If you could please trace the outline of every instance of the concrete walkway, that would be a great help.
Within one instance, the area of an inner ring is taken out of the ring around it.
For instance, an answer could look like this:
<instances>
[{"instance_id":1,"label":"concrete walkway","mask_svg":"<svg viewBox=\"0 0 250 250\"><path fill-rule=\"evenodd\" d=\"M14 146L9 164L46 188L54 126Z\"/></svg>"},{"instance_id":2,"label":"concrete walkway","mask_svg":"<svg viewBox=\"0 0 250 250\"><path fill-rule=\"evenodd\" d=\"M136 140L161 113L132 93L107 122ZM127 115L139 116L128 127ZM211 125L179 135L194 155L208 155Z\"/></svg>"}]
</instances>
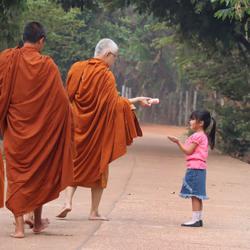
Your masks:
<instances>
[{"instance_id":1,"label":"concrete walkway","mask_svg":"<svg viewBox=\"0 0 250 250\"><path fill-rule=\"evenodd\" d=\"M177 135L182 135L184 130L180 128L156 126L154 127L144 126L144 137L136 140L133 146L129 148L128 154L112 164L110 170L110 181L101 204L101 211L103 215L108 215L111 220L107 222L95 222L87 220L90 204L90 193L88 189L79 188L75 194L73 210L65 220L58 220L54 217L61 208L63 203L63 193L59 199L48 204L44 208L44 215L50 219L51 223L49 228L43 234L35 235L27 228L26 233L26 238L21 240L9 238L9 234L13 229L13 218L7 209L0 209L0 250L62 250L153 250L157 249L162 250L208 249L217 250L250 249L250 165L215 152L210 153L207 183L207 192L210 199L204 203L204 228L184 228L179 225L191 216L191 202L177 197L185 170L184 163L184 158L177 148L166 139L166 134Z\"/></svg>"}]
</instances>

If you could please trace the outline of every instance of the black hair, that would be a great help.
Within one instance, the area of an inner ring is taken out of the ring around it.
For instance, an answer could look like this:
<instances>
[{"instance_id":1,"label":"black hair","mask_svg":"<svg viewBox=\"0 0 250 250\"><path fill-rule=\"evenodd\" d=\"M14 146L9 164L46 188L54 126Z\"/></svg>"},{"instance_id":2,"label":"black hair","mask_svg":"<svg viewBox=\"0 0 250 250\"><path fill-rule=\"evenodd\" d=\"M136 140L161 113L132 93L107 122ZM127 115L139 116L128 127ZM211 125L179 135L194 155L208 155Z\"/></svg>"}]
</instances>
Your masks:
<instances>
[{"instance_id":1,"label":"black hair","mask_svg":"<svg viewBox=\"0 0 250 250\"><path fill-rule=\"evenodd\" d=\"M27 23L24 29L23 37L23 41L26 42L35 43L40 40L40 39L44 37L46 40L46 34L45 30L42 25L38 22L30 22L28 23Z\"/></svg>"},{"instance_id":2,"label":"black hair","mask_svg":"<svg viewBox=\"0 0 250 250\"><path fill-rule=\"evenodd\" d=\"M204 111L200 111L196 110L198 111L193 111L190 117L190 121L191 120L203 121L203 128L206 133L207 133L209 144L212 150L214 148L215 142L216 123L215 119L211 116L209 112L205 110ZM211 127L210 131L206 132L207 128L211 125Z\"/></svg>"}]
</instances>

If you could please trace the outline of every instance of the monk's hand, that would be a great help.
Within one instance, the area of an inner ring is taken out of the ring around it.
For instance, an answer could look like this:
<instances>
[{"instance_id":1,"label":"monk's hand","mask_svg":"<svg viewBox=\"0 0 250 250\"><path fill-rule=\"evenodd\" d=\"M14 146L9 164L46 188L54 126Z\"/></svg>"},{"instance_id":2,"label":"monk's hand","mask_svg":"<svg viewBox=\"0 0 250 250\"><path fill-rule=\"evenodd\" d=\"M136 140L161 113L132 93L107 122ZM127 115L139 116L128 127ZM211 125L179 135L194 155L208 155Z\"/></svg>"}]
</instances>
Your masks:
<instances>
[{"instance_id":1,"label":"monk's hand","mask_svg":"<svg viewBox=\"0 0 250 250\"><path fill-rule=\"evenodd\" d=\"M169 140L175 143L179 143L179 139L177 137L171 136L167 136Z\"/></svg>"},{"instance_id":2,"label":"monk's hand","mask_svg":"<svg viewBox=\"0 0 250 250\"><path fill-rule=\"evenodd\" d=\"M130 104L131 111L132 110L136 110L136 108L134 104Z\"/></svg>"},{"instance_id":3,"label":"monk's hand","mask_svg":"<svg viewBox=\"0 0 250 250\"><path fill-rule=\"evenodd\" d=\"M145 97L137 97L137 99L140 105L144 107L150 107L152 105L149 101L153 98Z\"/></svg>"}]
</instances>

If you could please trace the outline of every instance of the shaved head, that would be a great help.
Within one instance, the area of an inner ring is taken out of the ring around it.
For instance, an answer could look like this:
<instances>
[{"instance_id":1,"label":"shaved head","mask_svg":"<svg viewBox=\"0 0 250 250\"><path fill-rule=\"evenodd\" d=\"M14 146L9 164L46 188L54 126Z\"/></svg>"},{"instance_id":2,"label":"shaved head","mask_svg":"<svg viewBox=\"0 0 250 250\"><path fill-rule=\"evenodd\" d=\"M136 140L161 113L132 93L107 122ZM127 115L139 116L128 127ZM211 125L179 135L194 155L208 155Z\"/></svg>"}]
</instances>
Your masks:
<instances>
[{"instance_id":1,"label":"shaved head","mask_svg":"<svg viewBox=\"0 0 250 250\"><path fill-rule=\"evenodd\" d=\"M95 50L94 57L99 56L103 56L108 53L110 52L114 54L117 54L118 50L118 46L113 40L106 38L102 39L97 43Z\"/></svg>"}]
</instances>

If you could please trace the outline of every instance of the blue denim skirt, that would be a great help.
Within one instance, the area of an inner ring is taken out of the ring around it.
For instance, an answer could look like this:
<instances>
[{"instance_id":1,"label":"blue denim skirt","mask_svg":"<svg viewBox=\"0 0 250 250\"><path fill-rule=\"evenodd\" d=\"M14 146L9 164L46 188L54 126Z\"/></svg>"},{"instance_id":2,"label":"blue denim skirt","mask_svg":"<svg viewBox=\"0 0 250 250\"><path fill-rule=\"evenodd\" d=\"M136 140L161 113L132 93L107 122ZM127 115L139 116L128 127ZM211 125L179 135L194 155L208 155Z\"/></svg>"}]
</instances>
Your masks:
<instances>
[{"instance_id":1,"label":"blue denim skirt","mask_svg":"<svg viewBox=\"0 0 250 250\"><path fill-rule=\"evenodd\" d=\"M183 180L183 184L181 189L180 196L184 198L188 198L195 197L202 200L208 199L207 195L206 194L206 170L200 169L187 169L186 172L185 176Z\"/></svg>"}]
</instances>

